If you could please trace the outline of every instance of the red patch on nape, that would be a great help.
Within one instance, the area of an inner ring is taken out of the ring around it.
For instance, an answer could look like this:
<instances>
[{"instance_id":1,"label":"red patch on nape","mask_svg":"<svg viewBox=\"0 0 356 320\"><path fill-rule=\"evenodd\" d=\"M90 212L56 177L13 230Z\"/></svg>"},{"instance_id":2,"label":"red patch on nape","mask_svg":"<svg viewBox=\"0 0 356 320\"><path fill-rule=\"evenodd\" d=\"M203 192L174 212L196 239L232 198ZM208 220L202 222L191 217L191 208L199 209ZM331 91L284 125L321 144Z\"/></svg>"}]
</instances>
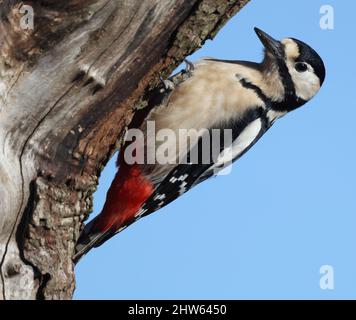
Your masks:
<instances>
[{"instance_id":1,"label":"red patch on nape","mask_svg":"<svg viewBox=\"0 0 356 320\"><path fill-rule=\"evenodd\" d=\"M135 215L142 205L153 192L154 189L152 184L142 175L138 165L122 165L119 169L109 189L104 207L94 226L95 232L104 232L110 229L118 230L121 227L132 221Z\"/></svg>"}]
</instances>

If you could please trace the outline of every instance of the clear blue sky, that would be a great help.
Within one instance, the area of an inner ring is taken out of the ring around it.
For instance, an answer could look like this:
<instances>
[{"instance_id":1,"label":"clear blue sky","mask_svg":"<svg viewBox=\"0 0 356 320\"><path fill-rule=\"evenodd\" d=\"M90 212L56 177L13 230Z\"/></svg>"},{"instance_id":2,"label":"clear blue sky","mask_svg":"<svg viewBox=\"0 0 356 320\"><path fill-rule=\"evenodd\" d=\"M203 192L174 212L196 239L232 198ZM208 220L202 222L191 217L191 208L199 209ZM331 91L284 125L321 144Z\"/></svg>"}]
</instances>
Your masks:
<instances>
[{"instance_id":1,"label":"clear blue sky","mask_svg":"<svg viewBox=\"0 0 356 320\"><path fill-rule=\"evenodd\" d=\"M258 61L262 58L262 46L252 30L255 25L277 38L290 37L298 38L308 43L318 51L325 61L327 72L326 82L318 96L305 106L283 118L240 160L234 166L231 174L207 181L167 207L133 225L101 247L86 255L77 267L77 299L263 299L356 298L356 159L355 140L356 136L355 73L355 35L354 16L356 9L356 1L282 0L253 0L240 13L230 20L213 41L207 42L203 48L189 58L193 61L205 56L227 59L240 59ZM114 158L103 172L95 199L94 215L100 211L115 171ZM319 25L321 5L331 4L335 11L335 30L322 30ZM321 265L331 265L334 269L334 290L322 290L319 286Z\"/></svg>"}]
</instances>

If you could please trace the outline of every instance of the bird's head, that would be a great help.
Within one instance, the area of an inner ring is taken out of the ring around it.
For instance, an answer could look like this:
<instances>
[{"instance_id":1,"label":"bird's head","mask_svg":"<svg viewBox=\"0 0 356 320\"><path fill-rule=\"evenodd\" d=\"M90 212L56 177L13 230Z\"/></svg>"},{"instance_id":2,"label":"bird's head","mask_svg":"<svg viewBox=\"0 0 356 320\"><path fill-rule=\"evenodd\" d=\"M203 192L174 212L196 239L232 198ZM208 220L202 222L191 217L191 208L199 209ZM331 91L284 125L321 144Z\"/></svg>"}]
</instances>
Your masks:
<instances>
[{"instance_id":1,"label":"bird's head","mask_svg":"<svg viewBox=\"0 0 356 320\"><path fill-rule=\"evenodd\" d=\"M284 101L281 100L280 111L290 111L302 105L309 100L318 92L324 81L326 72L323 61L316 51L305 43L299 40L291 38L287 38L280 41L273 38L258 28L255 28L255 31L265 48L265 66L278 73L278 76L284 88Z\"/></svg>"}]
</instances>

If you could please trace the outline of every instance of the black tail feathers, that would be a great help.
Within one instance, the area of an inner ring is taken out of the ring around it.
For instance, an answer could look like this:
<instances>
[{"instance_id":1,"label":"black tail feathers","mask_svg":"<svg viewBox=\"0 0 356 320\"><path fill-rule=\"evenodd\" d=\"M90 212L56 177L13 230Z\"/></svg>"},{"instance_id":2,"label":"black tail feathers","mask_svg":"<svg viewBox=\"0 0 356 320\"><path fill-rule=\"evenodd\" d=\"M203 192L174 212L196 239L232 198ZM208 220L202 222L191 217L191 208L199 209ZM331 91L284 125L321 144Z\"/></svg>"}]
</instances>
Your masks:
<instances>
[{"instance_id":1,"label":"black tail feathers","mask_svg":"<svg viewBox=\"0 0 356 320\"><path fill-rule=\"evenodd\" d=\"M104 232L93 232L93 227L96 219L91 220L84 228L80 236L77 241L75 249L75 253L73 257L73 260L75 264L87 253L93 248L99 246L114 235L115 231L109 229L103 233Z\"/></svg>"}]
</instances>

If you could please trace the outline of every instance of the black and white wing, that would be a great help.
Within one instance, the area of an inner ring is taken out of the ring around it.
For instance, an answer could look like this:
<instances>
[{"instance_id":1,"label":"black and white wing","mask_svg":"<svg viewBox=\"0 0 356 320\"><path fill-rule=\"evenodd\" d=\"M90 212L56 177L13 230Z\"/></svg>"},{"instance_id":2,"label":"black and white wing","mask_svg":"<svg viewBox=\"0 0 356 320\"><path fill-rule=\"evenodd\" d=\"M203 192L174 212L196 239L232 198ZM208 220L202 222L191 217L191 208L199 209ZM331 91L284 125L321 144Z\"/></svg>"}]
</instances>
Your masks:
<instances>
[{"instance_id":1,"label":"black and white wing","mask_svg":"<svg viewBox=\"0 0 356 320\"><path fill-rule=\"evenodd\" d=\"M261 107L247 111L244 117L230 123L226 123L218 129L230 129L232 136L232 143L228 147L224 147L224 143L221 143L221 150L217 157L211 156L211 162L206 164L200 163L189 163L179 164L172 170L168 174L156 188L153 193L140 209L136 216L137 219L147 215L165 206L182 195L193 187L213 176L234 162L250 149L269 128L270 124L266 115L266 110ZM201 146L202 148L201 140L197 144L198 152L202 153Z\"/></svg>"}]
</instances>

